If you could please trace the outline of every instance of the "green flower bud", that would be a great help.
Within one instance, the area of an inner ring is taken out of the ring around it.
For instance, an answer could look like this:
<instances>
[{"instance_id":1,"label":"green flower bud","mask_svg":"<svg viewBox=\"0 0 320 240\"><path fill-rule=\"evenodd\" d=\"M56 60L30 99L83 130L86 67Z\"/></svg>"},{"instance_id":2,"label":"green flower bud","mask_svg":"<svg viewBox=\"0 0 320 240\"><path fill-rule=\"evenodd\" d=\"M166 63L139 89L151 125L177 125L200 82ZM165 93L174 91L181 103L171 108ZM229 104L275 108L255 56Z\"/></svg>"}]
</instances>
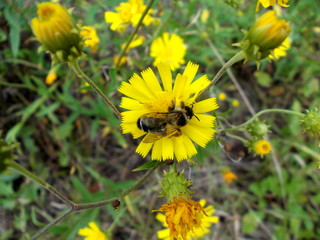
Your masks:
<instances>
[{"instance_id":1,"label":"green flower bud","mask_svg":"<svg viewBox=\"0 0 320 240\"><path fill-rule=\"evenodd\" d=\"M258 121L254 121L247 126L247 130L249 134L253 137L262 138L269 132L270 132L269 128L270 126L263 122Z\"/></svg>"},{"instance_id":2,"label":"green flower bud","mask_svg":"<svg viewBox=\"0 0 320 240\"><path fill-rule=\"evenodd\" d=\"M310 132L316 136L320 136L320 114L317 108L316 108L312 110L307 110L307 112L302 118L300 122L302 126L305 130Z\"/></svg>"}]
</instances>

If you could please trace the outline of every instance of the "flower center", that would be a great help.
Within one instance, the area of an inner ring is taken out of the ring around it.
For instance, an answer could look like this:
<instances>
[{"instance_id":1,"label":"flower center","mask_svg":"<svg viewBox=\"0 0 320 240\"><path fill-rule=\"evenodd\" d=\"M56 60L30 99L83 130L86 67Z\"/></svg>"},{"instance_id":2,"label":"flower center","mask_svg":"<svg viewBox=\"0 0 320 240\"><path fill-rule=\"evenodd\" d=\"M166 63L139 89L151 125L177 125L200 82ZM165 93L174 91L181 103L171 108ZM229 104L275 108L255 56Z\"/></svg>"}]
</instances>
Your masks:
<instances>
[{"instance_id":1,"label":"flower center","mask_svg":"<svg viewBox=\"0 0 320 240\"><path fill-rule=\"evenodd\" d=\"M50 6L44 6L38 9L38 15L41 21L48 21L53 17L55 13L55 9Z\"/></svg>"}]
</instances>

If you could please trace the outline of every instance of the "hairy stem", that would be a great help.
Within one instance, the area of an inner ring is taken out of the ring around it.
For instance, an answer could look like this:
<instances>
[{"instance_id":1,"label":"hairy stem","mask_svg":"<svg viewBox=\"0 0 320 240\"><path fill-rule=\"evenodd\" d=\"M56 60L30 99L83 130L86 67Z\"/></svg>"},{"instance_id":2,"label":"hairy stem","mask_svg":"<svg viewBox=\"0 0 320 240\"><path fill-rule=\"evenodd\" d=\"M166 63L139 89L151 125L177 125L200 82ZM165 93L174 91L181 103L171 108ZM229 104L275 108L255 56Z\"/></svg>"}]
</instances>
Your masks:
<instances>
[{"instance_id":1,"label":"hairy stem","mask_svg":"<svg viewBox=\"0 0 320 240\"><path fill-rule=\"evenodd\" d=\"M73 61L75 62L69 62L69 66L74 70L78 77L82 79L88 83L105 102L113 111L118 118L121 119L121 117L120 113L116 107L95 83L82 71L77 61Z\"/></svg>"}]
</instances>

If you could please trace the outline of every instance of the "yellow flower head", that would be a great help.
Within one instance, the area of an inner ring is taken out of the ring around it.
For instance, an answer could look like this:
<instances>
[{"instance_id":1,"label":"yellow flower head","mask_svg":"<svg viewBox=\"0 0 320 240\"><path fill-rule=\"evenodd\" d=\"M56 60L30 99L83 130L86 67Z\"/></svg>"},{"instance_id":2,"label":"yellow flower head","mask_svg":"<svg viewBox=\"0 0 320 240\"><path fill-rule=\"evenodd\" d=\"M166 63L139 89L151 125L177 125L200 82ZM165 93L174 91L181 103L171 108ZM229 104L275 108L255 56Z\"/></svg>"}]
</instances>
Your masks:
<instances>
[{"instance_id":1,"label":"yellow flower head","mask_svg":"<svg viewBox=\"0 0 320 240\"><path fill-rule=\"evenodd\" d=\"M234 99L234 101L233 99L231 103L233 107L239 107L240 105L240 103L238 99Z\"/></svg>"},{"instance_id":2,"label":"yellow flower head","mask_svg":"<svg viewBox=\"0 0 320 240\"><path fill-rule=\"evenodd\" d=\"M143 2L143 0L129 0L128 2L124 2L120 3L120 5L115 8L116 12L113 12L109 11L105 12L105 20L107 23L111 23L110 29L114 31L124 32L127 26L131 25L135 27L138 23L146 7ZM149 11L145 17L144 16L143 24L147 26L150 25L154 18L149 15L153 12L150 9Z\"/></svg>"},{"instance_id":3,"label":"yellow flower head","mask_svg":"<svg viewBox=\"0 0 320 240\"><path fill-rule=\"evenodd\" d=\"M290 28L286 21L279 19L276 15L275 11L268 11L259 18L246 34L245 39L239 44L246 53L246 59L253 59L258 61L269 56L273 50L280 46L283 42L288 36L290 32Z\"/></svg>"},{"instance_id":4,"label":"yellow flower head","mask_svg":"<svg viewBox=\"0 0 320 240\"><path fill-rule=\"evenodd\" d=\"M175 34L163 33L164 34L160 37L156 38L151 44L150 51L150 56L154 58L153 66L157 66L159 63L163 62L169 64L172 70L173 71L178 68L180 67L180 65L185 63L184 59L186 51L186 47L182 38Z\"/></svg>"},{"instance_id":5,"label":"yellow flower head","mask_svg":"<svg viewBox=\"0 0 320 240\"><path fill-rule=\"evenodd\" d=\"M279 5L283 7L289 7L288 2L290 1L288 0L277 0L279 1L275 0L258 0L256 8L256 11L259 11L260 5L260 4L265 8L269 8L267 7L273 6L277 1Z\"/></svg>"},{"instance_id":6,"label":"yellow flower head","mask_svg":"<svg viewBox=\"0 0 320 240\"><path fill-rule=\"evenodd\" d=\"M38 17L32 19L31 24L32 29L34 33L37 38L43 45L44 49L50 51L54 58L54 60L65 61L73 60L78 57L82 54L83 41L80 35L79 29L76 25L74 20L67 10L60 5L55 3L46 2L38 4L38 9L37 11Z\"/></svg>"},{"instance_id":7,"label":"yellow flower head","mask_svg":"<svg viewBox=\"0 0 320 240\"><path fill-rule=\"evenodd\" d=\"M218 95L218 99L221 101L222 101L226 100L227 96L224 92L222 92Z\"/></svg>"},{"instance_id":8,"label":"yellow flower head","mask_svg":"<svg viewBox=\"0 0 320 240\"><path fill-rule=\"evenodd\" d=\"M213 216L215 210L213 206L209 205L205 207L206 203L206 200L202 199L199 202L202 207L204 208L205 214L202 219L201 226L199 227L194 228L192 232L191 230L187 235L185 239L188 240L194 239L193 240L202 238L210 232L211 225L219 222L219 218L217 216ZM162 223L164 228L166 229L159 230L157 233L159 239L168 240L170 240L170 230L166 221L166 217L163 213L159 213L156 215L156 219ZM181 240L182 238L181 237L177 238L177 239Z\"/></svg>"},{"instance_id":9,"label":"yellow flower head","mask_svg":"<svg viewBox=\"0 0 320 240\"><path fill-rule=\"evenodd\" d=\"M267 154L270 153L270 152L272 148L269 142L265 140L259 140L253 143L253 152L257 155L258 155L262 156Z\"/></svg>"},{"instance_id":10,"label":"yellow flower head","mask_svg":"<svg viewBox=\"0 0 320 240\"><path fill-rule=\"evenodd\" d=\"M90 222L88 223L89 227L83 228L82 228L78 231L78 235L85 237L84 240L107 240L107 237L99 228L94 222Z\"/></svg>"},{"instance_id":11,"label":"yellow flower head","mask_svg":"<svg viewBox=\"0 0 320 240\"><path fill-rule=\"evenodd\" d=\"M99 45L100 40L97 34L95 29L93 27L89 26L83 26L81 31L80 33L84 38L84 44L85 46L89 46L91 51L94 52L96 51L97 47L98 43Z\"/></svg>"},{"instance_id":12,"label":"yellow flower head","mask_svg":"<svg viewBox=\"0 0 320 240\"><path fill-rule=\"evenodd\" d=\"M219 220L217 216L212 216L215 211L215 209L210 205L204 209L205 200L200 200L200 202L196 202L188 198L177 198L169 203L164 205L157 211L165 212L165 215L161 214L157 214L156 218L161 222L162 222L164 227L168 227L168 229L158 231L158 238L167 240L172 239L184 239L182 240L196 239L200 238L210 232L210 228L213 223L217 223Z\"/></svg>"},{"instance_id":13,"label":"yellow flower head","mask_svg":"<svg viewBox=\"0 0 320 240\"><path fill-rule=\"evenodd\" d=\"M129 111L122 112L122 123L121 125L123 133L131 133L135 139L145 135L136 152L145 157L151 149L152 151L151 158L154 160L160 160L176 159L180 161L187 159L195 155L197 151L193 143L194 142L203 147L211 140L215 132L214 127L215 117L205 113L219 108L214 97L199 102L195 102L196 96L210 83L206 75L205 75L193 81L199 66L190 61L182 74L177 74L174 85L169 65L163 63L158 65L158 69L162 82L162 86L153 71L149 68L141 73L142 78L135 73L128 82L122 82L119 91L125 95L122 99L120 106Z\"/></svg>"},{"instance_id":14,"label":"yellow flower head","mask_svg":"<svg viewBox=\"0 0 320 240\"><path fill-rule=\"evenodd\" d=\"M237 175L233 173L233 172L229 170L225 170L223 173L223 177L225 181L229 184L233 182L234 180L238 179Z\"/></svg>"}]
</instances>

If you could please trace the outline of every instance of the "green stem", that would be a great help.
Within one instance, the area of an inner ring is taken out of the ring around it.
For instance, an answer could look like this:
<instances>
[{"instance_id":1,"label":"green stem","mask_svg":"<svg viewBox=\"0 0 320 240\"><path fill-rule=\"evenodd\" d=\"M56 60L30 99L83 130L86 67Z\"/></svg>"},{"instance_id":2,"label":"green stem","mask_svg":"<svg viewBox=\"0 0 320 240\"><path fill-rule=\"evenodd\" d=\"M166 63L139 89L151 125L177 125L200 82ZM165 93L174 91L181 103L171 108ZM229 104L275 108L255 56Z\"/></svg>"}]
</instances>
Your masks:
<instances>
[{"instance_id":1,"label":"green stem","mask_svg":"<svg viewBox=\"0 0 320 240\"><path fill-rule=\"evenodd\" d=\"M227 136L232 138L235 139L236 139L244 143L248 142L247 141L247 140L239 136L228 133Z\"/></svg>"},{"instance_id":2,"label":"green stem","mask_svg":"<svg viewBox=\"0 0 320 240\"><path fill-rule=\"evenodd\" d=\"M219 71L211 81L207 87L199 93L195 100L196 101L205 93L214 85L217 83L217 82L226 71L228 69L234 64L239 61L245 59L245 55L244 51L240 51L232 57L229 61L225 63Z\"/></svg>"},{"instance_id":3,"label":"green stem","mask_svg":"<svg viewBox=\"0 0 320 240\"><path fill-rule=\"evenodd\" d=\"M55 219L47 225L44 227L33 236L32 236L30 240L35 240L42 236L44 234L51 228L59 222L66 218L69 215L73 212L75 211L73 209L69 209L69 210L60 216Z\"/></svg>"},{"instance_id":4,"label":"green stem","mask_svg":"<svg viewBox=\"0 0 320 240\"><path fill-rule=\"evenodd\" d=\"M108 200L98 202L83 204L77 204L69 200L62 194L53 187L27 170L17 163L11 161L7 164L20 173L30 178L46 188L46 189L65 202L72 207L67 212L57 218L52 222L51 222L35 234L30 240L34 240L38 238L47 232L51 228L59 222L75 211L79 211L87 209L101 207L110 204L115 200L122 199L131 192L135 190L162 164L163 163L159 162L145 173L136 183L115 197Z\"/></svg>"},{"instance_id":5,"label":"green stem","mask_svg":"<svg viewBox=\"0 0 320 240\"><path fill-rule=\"evenodd\" d=\"M265 109L267 110L263 110L257 113L248 120L242 124L238 126L232 127L233 128L222 129L222 131L233 131L238 130L244 127L254 121L260 116L267 113L281 113L294 115L299 117L303 117L304 115L302 113L290 110L282 109Z\"/></svg>"},{"instance_id":6,"label":"green stem","mask_svg":"<svg viewBox=\"0 0 320 240\"><path fill-rule=\"evenodd\" d=\"M150 0L147 6L141 16L137 25L131 35L128 41L125 46L122 50L119 58L116 64L116 67L114 68L119 68L121 60L126 53L128 48L129 48L130 43L131 43L142 24L144 19L148 12L155 0Z\"/></svg>"},{"instance_id":7,"label":"green stem","mask_svg":"<svg viewBox=\"0 0 320 240\"><path fill-rule=\"evenodd\" d=\"M120 113L116 107L95 83L82 71L77 61L73 61L75 62L69 62L69 66L74 70L78 77L82 79L88 83L96 92L105 102L113 111L118 118L121 119L121 117Z\"/></svg>"},{"instance_id":8,"label":"green stem","mask_svg":"<svg viewBox=\"0 0 320 240\"><path fill-rule=\"evenodd\" d=\"M13 161L8 161L8 166L15 170L21 174L40 184L42 186L58 198L67 204L67 205L72 206L75 204L71 201L55 188L45 181L39 177L35 175L31 172L26 169L21 165Z\"/></svg>"},{"instance_id":9,"label":"green stem","mask_svg":"<svg viewBox=\"0 0 320 240\"><path fill-rule=\"evenodd\" d=\"M101 207L110 204L115 200L121 199L123 198L131 192L138 188L161 164L161 162L158 162L155 166L148 170L148 172L144 175L133 185L127 189L122 192L118 195L117 196L107 200L98 202L82 204L76 204L74 205L74 209L78 211L78 210L82 210L92 208Z\"/></svg>"}]
</instances>

